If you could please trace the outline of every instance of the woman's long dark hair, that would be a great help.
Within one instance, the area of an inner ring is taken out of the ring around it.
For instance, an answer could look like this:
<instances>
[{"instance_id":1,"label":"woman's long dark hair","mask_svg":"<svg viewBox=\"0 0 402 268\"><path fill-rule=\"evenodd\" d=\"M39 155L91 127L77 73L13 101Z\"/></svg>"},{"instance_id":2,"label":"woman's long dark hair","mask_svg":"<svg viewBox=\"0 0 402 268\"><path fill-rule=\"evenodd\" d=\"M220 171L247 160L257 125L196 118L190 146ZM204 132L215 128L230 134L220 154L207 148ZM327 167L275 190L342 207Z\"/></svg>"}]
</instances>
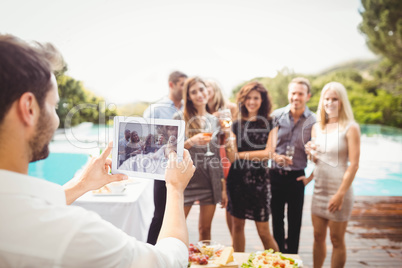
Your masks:
<instances>
[{"instance_id":1,"label":"woman's long dark hair","mask_svg":"<svg viewBox=\"0 0 402 268\"><path fill-rule=\"evenodd\" d=\"M269 120L271 120L270 114L271 114L272 107L272 103L271 101L267 90L261 83L257 82L249 82L241 88L237 95L237 101L239 106L240 104L240 112L242 120L247 120L249 116L248 114L248 110L246 109L245 104L247 97L250 93L250 92L254 90L260 93L261 95L262 102L260 107L258 111L258 115L260 119L265 118Z\"/></svg>"}]
</instances>

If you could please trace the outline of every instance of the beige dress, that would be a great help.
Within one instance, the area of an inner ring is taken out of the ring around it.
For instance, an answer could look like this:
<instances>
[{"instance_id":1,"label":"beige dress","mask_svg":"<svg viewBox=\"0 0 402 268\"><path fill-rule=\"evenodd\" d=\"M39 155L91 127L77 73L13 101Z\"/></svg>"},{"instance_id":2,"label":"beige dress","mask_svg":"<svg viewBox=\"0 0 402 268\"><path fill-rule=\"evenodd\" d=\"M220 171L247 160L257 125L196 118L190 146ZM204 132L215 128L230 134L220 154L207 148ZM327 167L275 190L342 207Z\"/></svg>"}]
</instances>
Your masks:
<instances>
[{"instance_id":1,"label":"beige dress","mask_svg":"<svg viewBox=\"0 0 402 268\"><path fill-rule=\"evenodd\" d=\"M332 131L329 133L324 133L317 124L316 131L316 143L319 147L317 149L318 163L317 161L314 173L314 177L315 183L311 209L312 213L320 217L330 220L340 222L349 220L352 210L354 199L353 189L350 187L344 197L344 201L341 209L342 210L330 213L328 209L328 203L333 196L338 190L343 180L343 177L348 166L348 149L347 145L346 134L351 124L349 124L345 129L341 130Z\"/></svg>"}]
</instances>

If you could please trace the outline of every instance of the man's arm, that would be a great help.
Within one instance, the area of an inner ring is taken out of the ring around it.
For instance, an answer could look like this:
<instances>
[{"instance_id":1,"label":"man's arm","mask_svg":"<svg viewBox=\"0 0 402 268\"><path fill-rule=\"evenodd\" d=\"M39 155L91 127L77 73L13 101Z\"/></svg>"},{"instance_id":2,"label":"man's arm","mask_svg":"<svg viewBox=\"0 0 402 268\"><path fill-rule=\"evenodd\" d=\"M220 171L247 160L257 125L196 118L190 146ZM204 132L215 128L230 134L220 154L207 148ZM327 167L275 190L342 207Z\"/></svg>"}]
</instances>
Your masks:
<instances>
[{"instance_id":1,"label":"man's arm","mask_svg":"<svg viewBox=\"0 0 402 268\"><path fill-rule=\"evenodd\" d=\"M63 266L76 267L148 267L152 268L163 267L170 268L187 267L188 261L188 233L184 213L184 207L183 203L184 197L184 191L195 170L193 163L187 150L184 150L184 160L180 163L177 162L177 156L175 152L170 153L168 165L166 171L167 201L164 219L158 242L155 246L139 241L134 238L129 236L109 223L105 222L95 213L74 207L69 209L70 213L61 222L70 228L75 227L73 237L69 238L69 242L62 259L61 263L70 264Z\"/></svg>"},{"instance_id":2,"label":"man's arm","mask_svg":"<svg viewBox=\"0 0 402 268\"><path fill-rule=\"evenodd\" d=\"M86 168L83 173L78 180L72 180L63 185L66 197L66 203L69 205L82 195L89 191L98 189L107 184L115 181L119 181L128 179L127 175L119 174L111 175L108 173L111 166L111 159L106 158L110 155L113 145L112 141L99 157L95 158L92 158L89 164Z\"/></svg>"},{"instance_id":3,"label":"man's arm","mask_svg":"<svg viewBox=\"0 0 402 268\"><path fill-rule=\"evenodd\" d=\"M184 190L195 171L195 167L188 151L184 149L183 161L179 163L177 160L177 154L173 152L169 154L169 162L165 174L167 193L166 207L162 227L158 239L158 241L164 238L171 237L179 239L188 246L188 234L186 221L184 211Z\"/></svg>"}]
</instances>

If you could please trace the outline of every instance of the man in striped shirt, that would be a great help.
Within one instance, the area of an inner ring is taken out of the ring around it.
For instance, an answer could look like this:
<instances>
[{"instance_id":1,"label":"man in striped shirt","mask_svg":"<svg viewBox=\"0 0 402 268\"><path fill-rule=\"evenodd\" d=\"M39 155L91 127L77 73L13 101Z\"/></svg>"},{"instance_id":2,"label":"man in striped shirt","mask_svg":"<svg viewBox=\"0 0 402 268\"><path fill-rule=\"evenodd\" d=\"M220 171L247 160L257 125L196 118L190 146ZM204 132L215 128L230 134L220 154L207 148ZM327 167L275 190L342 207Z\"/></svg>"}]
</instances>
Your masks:
<instances>
[{"instance_id":1,"label":"man in striped shirt","mask_svg":"<svg viewBox=\"0 0 402 268\"><path fill-rule=\"evenodd\" d=\"M274 111L273 115L278 132L276 148L273 160L273 166L270 172L271 189L272 195L271 204L273 231L274 237L278 245L281 252L288 253L297 254L298 250L304 197L304 184L303 179L305 175L304 170L307 164L307 157L305 153L304 146L311 138L311 128L316 121L315 116L306 105L311 95L311 87L308 79L299 77L292 80L288 87L288 95L289 105ZM286 155L287 146L293 146L294 150L293 161L292 165L287 166L283 166L283 156ZM287 205L288 234L285 240L284 220L285 204Z\"/></svg>"}]
</instances>

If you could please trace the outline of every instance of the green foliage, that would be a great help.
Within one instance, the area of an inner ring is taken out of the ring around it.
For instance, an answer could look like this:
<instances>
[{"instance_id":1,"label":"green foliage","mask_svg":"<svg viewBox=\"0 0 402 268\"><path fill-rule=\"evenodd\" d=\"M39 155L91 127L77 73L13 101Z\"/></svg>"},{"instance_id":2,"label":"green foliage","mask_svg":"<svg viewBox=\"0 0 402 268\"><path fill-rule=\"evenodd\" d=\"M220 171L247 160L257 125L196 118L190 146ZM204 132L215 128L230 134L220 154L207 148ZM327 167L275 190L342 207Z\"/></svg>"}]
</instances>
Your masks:
<instances>
[{"instance_id":1,"label":"green foliage","mask_svg":"<svg viewBox=\"0 0 402 268\"><path fill-rule=\"evenodd\" d=\"M402 61L402 1L398 0L362 0L363 9L360 13L363 19L363 20L359 27L360 31L365 34L368 47L375 53L380 54L396 63L401 63Z\"/></svg>"},{"instance_id":2,"label":"green foliage","mask_svg":"<svg viewBox=\"0 0 402 268\"><path fill-rule=\"evenodd\" d=\"M287 95L288 89L288 85L291 80L296 77L301 76L311 79L313 76L305 76L296 74L287 68L283 68L282 70L278 71L276 76L274 78L264 77L260 77L249 80L242 83L235 87L232 91L232 95L231 99L235 99L236 94L239 92L242 87L248 83L253 81L257 81L263 84L268 91L272 102L273 102L273 108L276 109L288 105L288 99Z\"/></svg>"},{"instance_id":3,"label":"green foliage","mask_svg":"<svg viewBox=\"0 0 402 268\"><path fill-rule=\"evenodd\" d=\"M83 122L92 122L97 124L102 123L108 123L116 115L116 111L108 109L103 98L95 96L93 93L85 89L82 83L66 75L59 75L57 79L59 95L60 99L59 106L57 113L60 119L60 128L62 128L76 125Z\"/></svg>"},{"instance_id":4,"label":"green foliage","mask_svg":"<svg viewBox=\"0 0 402 268\"><path fill-rule=\"evenodd\" d=\"M382 124L402 128L402 96L393 94L383 88L381 83L370 75L366 78L362 75L367 71L354 69L347 65L345 69L337 68L333 71L315 76L307 76L299 75L289 72L285 69L281 71L273 78L256 78L251 81L257 80L264 84L270 93L275 108L283 107L288 104L287 95L287 88L290 81L297 76L302 76L308 78L312 83L312 96L310 100L307 104L312 111L317 111L321 91L324 85L332 81L336 81L342 83L348 91L348 96L351 103L356 121L362 124ZM239 89L240 85L235 88L235 90Z\"/></svg>"},{"instance_id":5,"label":"green foliage","mask_svg":"<svg viewBox=\"0 0 402 268\"><path fill-rule=\"evenodd\" d=\"M132 103L123 105L118 107L117 110L118 115L123 116L142 116L144 112L149 105L149 103L147 102L135 102L137 103Z\"/></svg>"},{"instance_id":6,"label":"green foliage","mask_svg":"<svg viewBox=\"0 0 402 268\"><path fill-rule=\"evenodd\" d=\"M401 95L402 93L402 1L398 0L362 0L363 9L360 13L363 19L363 20L359 26L360 31L366 36L366 43L373 52L385 57L374 73L375 77L379 82L380 86L392 94Z\"/></svg>"}]
</instances>

